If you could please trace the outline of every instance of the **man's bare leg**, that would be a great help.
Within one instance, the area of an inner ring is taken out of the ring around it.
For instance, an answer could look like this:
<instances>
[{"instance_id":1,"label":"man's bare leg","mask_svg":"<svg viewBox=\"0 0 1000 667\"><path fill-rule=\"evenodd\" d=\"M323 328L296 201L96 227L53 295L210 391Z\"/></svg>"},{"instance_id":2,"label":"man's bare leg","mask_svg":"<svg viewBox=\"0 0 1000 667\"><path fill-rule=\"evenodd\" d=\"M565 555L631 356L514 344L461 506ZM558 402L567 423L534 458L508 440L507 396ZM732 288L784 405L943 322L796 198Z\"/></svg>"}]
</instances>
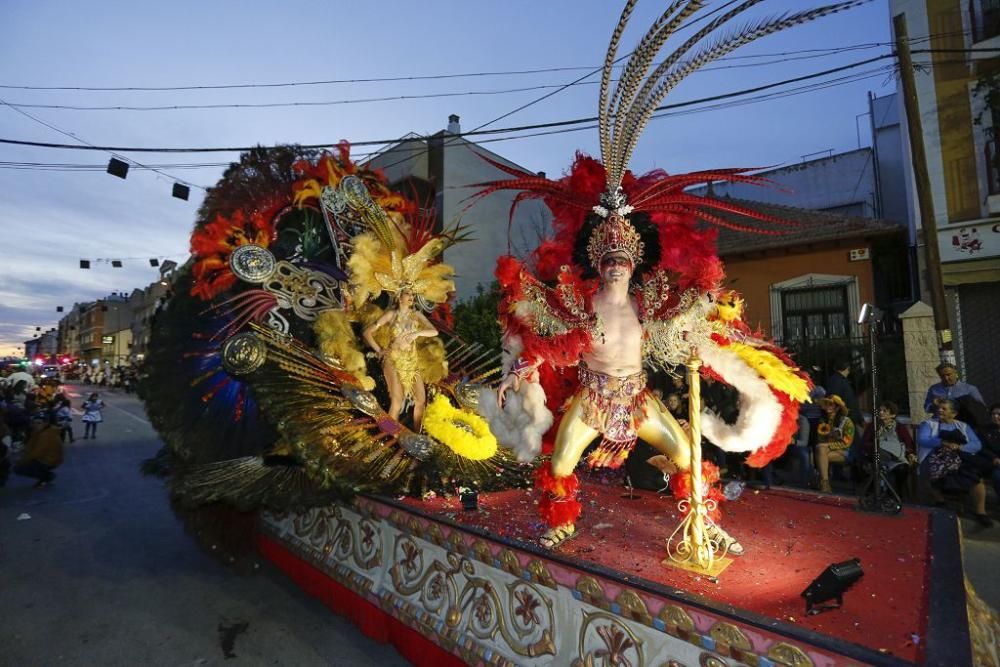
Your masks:
<instances>
[{"instance_id":1,"label":"man's bare leg","mask_svg":"<svg viewBox=\"0 0 1000 667\"><path fill-rule=\"evenodd\" d=\"M645 403L646 419L638 430L638 436L669 458L677 472L690 471L690 438L674 417L653 397L649 397ZM744 549L740 543L714 522L707 525L708 537L715 543L716 548L736 556L743 555Z\"/></svg>"}]
</instances>

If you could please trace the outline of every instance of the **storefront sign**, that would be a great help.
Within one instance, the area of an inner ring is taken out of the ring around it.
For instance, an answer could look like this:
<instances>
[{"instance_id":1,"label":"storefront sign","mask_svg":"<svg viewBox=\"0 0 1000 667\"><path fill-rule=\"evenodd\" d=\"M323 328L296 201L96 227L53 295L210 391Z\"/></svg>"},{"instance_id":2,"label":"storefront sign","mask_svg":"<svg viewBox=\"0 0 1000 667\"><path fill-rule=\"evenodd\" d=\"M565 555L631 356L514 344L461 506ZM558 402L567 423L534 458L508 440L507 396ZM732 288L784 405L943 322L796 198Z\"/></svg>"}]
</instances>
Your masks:
<instances>
[{"instance_id":1,"label":"storefront sign","mask_svg":"<svg viewBox=\"0 0 1000 667\"><path fill-rule=\"evenodd\" d=\"M940 255L941 262L949 262L969 260L991 258L1000 256L1000 220L987 220L949 228L938 232Z\"/></svg>"},{"instance_id":2,"label":"storefront sign","mask_svg":"<svg viewBox=\"0 0 1000 667\"><path fill-rule=\"evenodd\" d=\"M105 344L113 344L114 342L114 336L103 336L102 339L102 343Z\"/></svg>"}]
</instances>

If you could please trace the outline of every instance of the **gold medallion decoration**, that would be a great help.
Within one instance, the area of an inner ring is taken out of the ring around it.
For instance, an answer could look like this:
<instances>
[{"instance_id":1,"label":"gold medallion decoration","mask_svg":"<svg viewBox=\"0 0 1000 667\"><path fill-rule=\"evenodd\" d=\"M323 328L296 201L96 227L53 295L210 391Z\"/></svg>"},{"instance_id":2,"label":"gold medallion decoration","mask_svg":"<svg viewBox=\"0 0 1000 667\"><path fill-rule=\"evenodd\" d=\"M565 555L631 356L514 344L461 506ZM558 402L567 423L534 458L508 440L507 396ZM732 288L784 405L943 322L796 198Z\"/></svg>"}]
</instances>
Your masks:
<instances>
[{"instance_id":1,"label":"gold medallion decoration","mask_svg":"<svg viewBox=\"0 0 1000 667\"><path fill-rule=\"evenodd\" d=\"M710 635L715 642L717 646L722 645L729 648L733 648L748 651L752 650L752 644L743 632L736 626L732 624L723 622L718 622L710 629Z\"/></svg>"},{"instance_id":2,"label":"gold medallion decoration","mask_svg":"<svg viewBox=\"0 0 1000 667\"><path fill-rule=\"evenodd\" d=\"M777 664L789 667L813 667L814 663L802 649L793 645L783 642L779 642L772 646L768 652L768 657Z\"/></svg>"},{"instance_id":3,"label":"gold medallion decoration","mask_svg":"<svg viewBox=\"0 0 1000 667\"><path fill-rule=\"evenodd\" d=\"M477 410L479 405L479 394L483 385L467 382L460 382L455 389L455 396L460 406L468 410Z\"/></svg>"},{"instance_id":4,"label":"gold medallion decoration","mask_svg":"<svg viewBox=\"0 0 1000 667\"><path fill-rule=\"evenodd\" d=\"M261 367L266 359L266 347L263 341L251 333L240 333L229 338L223 343L221 351L222 363L226 371L233 375L244 375L252 373Z\"/></svg>"},{"instance_id":5,"label":"gold medallion decoration","mask_svg":"<svg viewBox=\"0 0 1000 667\"><path fill-rule=\"evenodd\" d=\"M237 247L231 254L229 260L230 268L239 279L249 283L257 284L265 281L272 275L276 266L276 259L269 249L255 244L245 244Z\"/></svg>"},{"instance_id":6,"label":"gold medallion decoration","mask_svg":"<svg viewBox=\"0 0 1000 667\"><path fill-rule=\"evenodd\" d=\"M431 439L424 435L408 431L399 436L399 441L401 446L410 455L419 460L426 460L431 454L434 448L434 443Z\"/></svg>"}]
</instances>

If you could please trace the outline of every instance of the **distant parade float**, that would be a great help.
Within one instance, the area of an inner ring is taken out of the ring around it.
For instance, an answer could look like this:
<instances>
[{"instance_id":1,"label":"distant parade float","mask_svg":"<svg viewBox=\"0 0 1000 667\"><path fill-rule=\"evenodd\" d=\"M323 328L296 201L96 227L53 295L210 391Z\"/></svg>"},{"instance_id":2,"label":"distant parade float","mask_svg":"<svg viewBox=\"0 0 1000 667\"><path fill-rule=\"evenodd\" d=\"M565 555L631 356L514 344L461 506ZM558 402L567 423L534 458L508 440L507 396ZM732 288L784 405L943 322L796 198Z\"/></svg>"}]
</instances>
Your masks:
<instances>
[{"instance_id":1,"label":"distant parade float","mask_svg":"<svg viewBox=\"0 0 1000 667\"><path fill-rule=\"evenodd\" d=\"M627 166L650 115L682 78L757 38L852 7L854 0L728 28L754 1L704 15L705 21L681 46L663 56L667 39L702 7L698 0L671 2L627 58L616 82L611 81L621 38L635 3L629 0L611 37L599 93L600 160L579 154L564 177L552 180L493 163L502 179L480 184L467 205L503 189L543 201L553 214L553 233L527 258L502 257L497 265L504 350L492 350L455 333L451 307L456 277L442 254L467 237L462 224L441 225L421 200L393 190L382 174L352 162L346 142L330 154L281 148L249 153L209 192L191 239L191 256L154 328L143 389L149 415L167 446L146 469L169 473L173 504L197 540L237 565L258 552L363 630L418 664L669 665L996 664L997 619L962 580L957 525L945 514L908 508L902 517L858 516L846 500L786 491L744 496L726 504L717 467L701 458L702 436L727 452L746 452L749 465L763 466L783 454L812 384L784 351L749 328L715 251L716 226L774 235L791 223L733 203L687 192L690 186L725 181L766 184L744 169L634 175ZM673 496L624 489L599 469L619 470L640 439L653 447ZM647 387L647 371L686 371L690 382L689 424L680 424ZM740 415L729 424L700 404L700 377L723 381L740 393ZM842 605L829 615L805 615L804 604L830 603Z\"/></svg>"}]
</instances>

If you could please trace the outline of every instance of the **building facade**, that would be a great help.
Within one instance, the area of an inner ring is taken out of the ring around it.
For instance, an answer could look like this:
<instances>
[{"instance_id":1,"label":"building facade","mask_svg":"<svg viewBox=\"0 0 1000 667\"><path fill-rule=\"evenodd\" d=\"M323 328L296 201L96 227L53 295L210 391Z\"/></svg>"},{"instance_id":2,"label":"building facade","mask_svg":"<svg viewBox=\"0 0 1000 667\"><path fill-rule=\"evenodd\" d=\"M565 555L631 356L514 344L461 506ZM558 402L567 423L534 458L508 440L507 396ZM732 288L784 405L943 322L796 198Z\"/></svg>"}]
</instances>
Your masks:
<instances>
[{"instance_id":1,"label":"building facade","mask_svg":"<svg viewBox=\"0 0 1000 667\"><path fill-rule=\"evenodd\" d=\"M959 367L965 379L979 387L988 401L1000 399L1000 347L995 332L1000 325L1000 205L1000 162L996 131L1000 129L1000 38L1000 4L995 0L891 0L893 29L911 39L915 69L901 74L915 92L916 115L903 118L922 138L934 220L924 221L917 214L919 244L935 243L940 257L940 271ZM928 34L929 41L915 42ZM915 178L909 188L916 192Z\"/></svg>"}]
</instances>

